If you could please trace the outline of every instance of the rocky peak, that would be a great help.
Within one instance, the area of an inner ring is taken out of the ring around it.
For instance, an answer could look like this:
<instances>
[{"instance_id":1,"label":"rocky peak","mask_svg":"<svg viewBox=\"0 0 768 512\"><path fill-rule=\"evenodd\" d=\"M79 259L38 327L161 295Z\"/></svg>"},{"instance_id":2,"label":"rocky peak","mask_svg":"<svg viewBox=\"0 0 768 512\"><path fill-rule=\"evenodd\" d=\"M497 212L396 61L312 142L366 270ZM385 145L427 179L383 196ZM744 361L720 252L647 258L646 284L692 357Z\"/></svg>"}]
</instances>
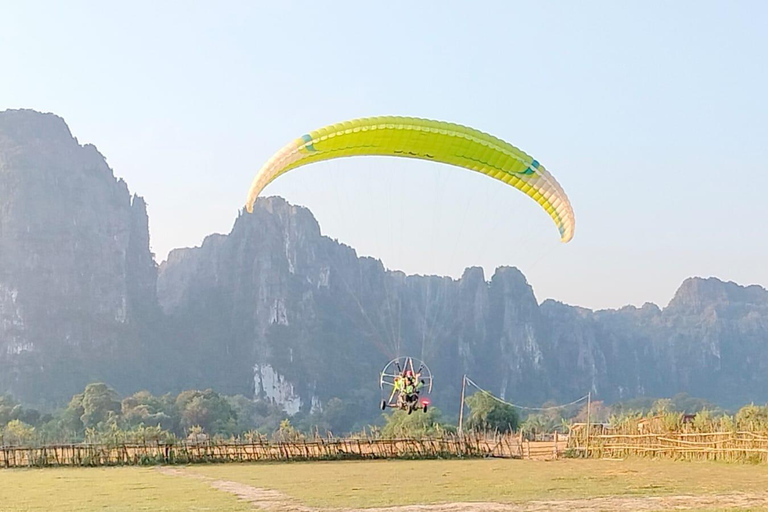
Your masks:
<instances>
[{"instance_id":1,"label":"rocky peak","mask_svg":"<svg viewBox=\"0 0 768 512\"><path fill-rule=\"evenodd\" d=\"M768 306L768 291L761 287L756 285L745 287L732 282L725 282L713 277L707 278L693 277L685 280L679 288L666 309L667 311L681 312L685 311L694 313L720 307L725 307L735 304L757 306L763 307Z\"/></svg>"},{"instance_id":2,"label":"rocky peak","mask_svg":"<svg viewBox=\"0 0 768 512\"><path fill-rule=\"evenodd\" d=\"M464 286L473 286L479 283L485 284L485 278L484 271L482 267L469 267L464 270L461 276L460 281Z\"/></svg>"},{"instance_id":3,"label":"rocky peak","mask_svg":"<svg viewBox=\"0 0 768 512\"><path fill-rule=\"evenodd\" d=\"M538 309L538 305L532 288L523 274L518 268L502 266L497 268L490 282L492 293L508 302L523 305L530 309Z\"/></svg>"},{"instance_id":4,"label":"rocky peak","mask_svg":"<svg viewBox=\"0 0 768 512\"><path fill-rule=\"evenodd\" d=\"M29 143L33 141L41 141L47 144L54 143L70 143L75 140L64 120L60 117L51 113L41 113L33 110L25 109L12 110L0 111L0 135L18 143Z\"/></svg>"},{"instance_id":5,"label":"rocky peak","mask_svg":"<svg viewBox=\"0 0 768 512\"><path fill-rule=\"evenodd\" d=\"M314 216L307 208L300 206L291 204L281 197L277 196L268 196L270 197L259 198L254 205L254 210L253 214L245 215L240 215L236 223L244 223L252 227L268 220L273 223L277 223L283 227L293 227L294 231L310 237L320 236L320 227Z\"/></svg>"},{"instance_id":6,"label":"rocky peak","mask_svg":"<svg viewBox=\"0 0 768 512\"><path fill-rule=\"evenodd\" d=\"M155 273L153 257L149 250L148 220L144 200L137 196L132 200L125 182L117 180L101 154L91 145L81 146L60 117L28 110L0 111L0 312L15 320L15 326L0 322L0 386L17 392L22 396L59 377L66 381L49 392L65 394L88 383L83 364L72 365L67 362L82 356L81 362L125 353L138 342L133 327L142 323L142 314L132 312L155 304ZM18 368L36 369L22 372Z\"/></svg>"},{"instance_id":7,"label":"rocky peak","mask_svg":"<svg viewBox=\"0 0 768 512\"><path fill-rule=\"evenodd\" d=\"M590 317L596 313L588 308L583 308L578 306L574 306L552 299L547 299L540 304L542 312L547 312L548 314L563 315L570 315L574 317ZM611 312L616 312L613 310L607 310Z\"/></svg>"}]
</instances>

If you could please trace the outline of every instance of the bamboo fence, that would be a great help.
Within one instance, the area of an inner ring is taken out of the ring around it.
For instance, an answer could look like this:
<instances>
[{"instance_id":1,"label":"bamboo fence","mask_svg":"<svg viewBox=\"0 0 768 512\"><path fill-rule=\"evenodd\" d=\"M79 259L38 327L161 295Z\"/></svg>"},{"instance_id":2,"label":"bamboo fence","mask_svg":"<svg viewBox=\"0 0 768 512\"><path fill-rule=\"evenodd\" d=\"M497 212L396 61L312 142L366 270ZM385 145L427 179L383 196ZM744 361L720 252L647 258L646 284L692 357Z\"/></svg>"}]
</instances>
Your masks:
<instances>
[{"instance_id":1,"label":"bamboo fence","mask_svg":"<svg viewBox=\"0 0 768 512\"><path fill-rule=\"evenodd\" d=\"M570 436L568 447L572 451L583 456L597 458L623 458L636 456L643 457L666 458L681 460L711 460L733 462L768 462L768 436L752 432L734 432L686 433L609 434L591 434L588 439L584 436Z\"/></svg>"},{"instance_id":2,"label":"bamboo fence","mask_svg":"<svg viewBox=\"0 0 768 512\"><path fill-rule=\"evenodd\" d=\"M175 444L150 443L109 445L105 444L76 444L29 447L0 446L0 468L67 466L95 466L204 463L223 462L289 461L310 460L466 458L481 457L516 458L555 458L565 450L565 441L556 439L549 442L530 442L517 435L470 435L425 439L345 439L339 438L304 440L292 442L179 442Z\"/></svg>"}]
</instances>

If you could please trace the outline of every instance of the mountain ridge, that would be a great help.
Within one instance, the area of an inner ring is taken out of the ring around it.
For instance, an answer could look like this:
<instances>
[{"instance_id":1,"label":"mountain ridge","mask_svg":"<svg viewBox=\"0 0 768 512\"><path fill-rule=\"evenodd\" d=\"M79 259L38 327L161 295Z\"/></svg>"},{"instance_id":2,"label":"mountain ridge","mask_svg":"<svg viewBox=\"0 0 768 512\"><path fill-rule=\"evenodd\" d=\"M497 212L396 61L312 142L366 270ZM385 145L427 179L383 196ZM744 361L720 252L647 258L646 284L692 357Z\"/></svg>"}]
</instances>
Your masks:
<instances>
[{"instance_id":1,"label":"mountain ridge","mask_svg":"<svg viewBox=\"0 0 768 512\"><path fill-rule=\"evenodd\" d=\"M608 401L688 392L725 403L768 400L768 291L758 285L745 286L712 278L686 278L665 308L654 304L594 310L547 299L539 302L523 273L515 267L499 267L488 278L481 267L468 267L459 278L413 275L385 268L381 260L359 255L352 247L325 236L309 210L275 197L259 199L253 214L239 214L228 234L209 234L198 247L174 249L159 266L150 250L146 203L118 178L95 147L79 143L59 116L25 110L0 112L0 387L32 402L61 402L92 379L104 380L127 393L142 388L162 392L197 387L274 399L291 412L316 410L335 397L357 401L365 415L376 415L378 371L388 357L408 353L428 361L437 378L435 402L450 412L457 405L461 374L466 374L496 394L519 403L538 404L550 399L568 401L589 391ZM54 196L42 205L37 198Z\"/></svg>"}]
</instances>

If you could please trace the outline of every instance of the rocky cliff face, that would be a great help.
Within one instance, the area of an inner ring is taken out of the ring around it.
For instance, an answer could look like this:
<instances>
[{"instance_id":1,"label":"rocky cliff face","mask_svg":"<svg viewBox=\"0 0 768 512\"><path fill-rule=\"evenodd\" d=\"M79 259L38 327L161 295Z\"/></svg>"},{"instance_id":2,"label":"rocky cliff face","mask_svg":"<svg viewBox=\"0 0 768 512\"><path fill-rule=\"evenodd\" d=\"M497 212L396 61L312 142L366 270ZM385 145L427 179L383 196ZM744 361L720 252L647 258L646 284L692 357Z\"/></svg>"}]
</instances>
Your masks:
<instances>
[{"instance_id":1,"label":"rocky cliff face","mask_svg":"<svg viewBox=\"0 0 768 512\"><path fill-rule=\"evenodd\" d=\"M644 395L661 396L683 391L728 403L768 399L768 309L768 292L760 287L744 287L711 279L689 279L664 311L655 305L596 312L551 301L539 305L523 275L515 268L498 268L488 282L480 268L471 268L459 280L430 276L409 276L384 269L379 261L357 257L353 250L323 236L309 212L275 197L258 201L254 215L239 216L230 235L209 237L200 248L175 251L161 269L158 287L161 306L202 350L196 372L205 382L231 392L263 394L284 403L292 412L349 392L336 376L340 368L354 388L371 389L377 365L398 354L410 354L428 361L440 381L436 401L449 411L457 401L461 376L464 372L502 397L535 404L551 398L566 401L590 391L609 402Z\"/></svg>"},{"instance_id":2,"label":"rocky cliff face","mask_svg":"<svg viewBox=\"0 0 768 512\"><path fill-rule=\"evenodd\" d=\"M541 314L531 289L520 272L512 267L499 269L488 284L481 269L468 269L461 280L430 276L410 276L385 270L380 261L357 257L354 250L321 235L317 223L306 209L293 206L276 197L259 200L253 214L239 216L230 235L208 237L200 248L173 251L161 268L157 292L163 309L194 349L196 385L210 385L229 393L260 394L280 401L291 413L359 389L376 405L377 370L396 355L410 354L428 361L441 380L439 395L446 399L458 393L462 372L488 376L488 383L504 394L547 378L545 352L541 344Z\"/></svg>"},{"instance_id":3,"label":"rocky cliff face","mask_svg":"<svg viewBox=\"0 0 768 512\"><path fill-rule=\"evenodd\" d=\"M592 374L592 390L609 400L618 400L642 395L666 396L683 391L727 404L742 404L753 400L760 402L768 400L768 291L758 286L745 287L715 279L690 278L683 283L668 306L662 310L654 304L646 304L642 308L626 307L621 309L595 312L566 307L549 301L541 305L548 317L547 322L552 327L570 317L554 334L567 358L577 362L578 371L569 374Z\"/></svg>"},{"instance_id":4,"label":"rocky cliff face","mask_svg":"<svg viewBox=\"0 0 768 512\"><path fill-rule=\"evenodd\" d=\"M91 145L80 146L60 117L29 111L0 111L0 388L30 399L64 398L87 381L109 374L120 380L129 377L121 374L119 361L135 353L139 319L135 313L147 304L155 303L156 266L149 251L146 207L141 197L131 197L124 181L116 179L100 153Z\"/></svg>"},{"instance_id":5,"label":"rocky cliff face","mask_svg":"<svg viewBox=\"0 0 768 512\"><path fill-rule=\"evenodd\" d=\"M548 300L539 304L521 271L511 267L498 268L491 277L478 268L468 268L460 279L431 276L407 276L322 235L312 213L278 198L259 199L253 214L238 216L230 234L209 236L200 247L173 251L158 272L149 248L148 221L144 199L130 194L93 146L78 144L60 117L28 111L0 112L0 392L10 391L27 402L61 402L92 380L105 380L125 393L146 387L156 392L212 387L223 393L267 396L290 412L315 410L332 397L350 398L368 408L359 412L369 418L376 416L378 370L393 356L407 354L428 361L436 377L435 404L452 413L457 407L462 373L498 395L517 402L535 404L550 399L569 401L589 391L608 402L641 395L666 396L683 391L729 404L768 400L768 291L756 286L744 287L714 279L687 279L665 309L652 305L596 312Z\"/></svg>"}]
</instances>

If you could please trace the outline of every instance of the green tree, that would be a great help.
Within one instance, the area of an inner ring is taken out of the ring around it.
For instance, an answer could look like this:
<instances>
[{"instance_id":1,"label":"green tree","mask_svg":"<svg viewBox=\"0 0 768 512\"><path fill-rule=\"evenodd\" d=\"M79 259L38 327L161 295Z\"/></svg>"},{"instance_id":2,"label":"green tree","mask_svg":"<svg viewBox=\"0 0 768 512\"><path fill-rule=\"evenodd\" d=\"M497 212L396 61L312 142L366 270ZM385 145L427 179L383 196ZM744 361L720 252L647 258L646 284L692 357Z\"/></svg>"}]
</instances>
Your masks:
<instances>
[{"instance_id":1,"label":"green tree","mask_svg":"<svg viewBox=\"0 0 768 512\"><path fill-rule=\"evenodd\" d=\"M303 435L292 425L289 419L284 419L280 424L279 428L273 433L273 440L277 442L295 442L303 439Z\"/></svg>"},{"instance_id":2,"label":"green tree","mask_svg":"<svg viewBox=\"0 0 768 512\"><path fill-rule=\"evenodd\" d=\"M212 390L208 389L204 391L188 390L179 394L175 402L176 409L180 419L180 427L187 430L194 426L200 426L207 432L212 434L229 435L233 434L236 427L237 416L235 412L225 398Z\"/></svg>"},{"instance_id":3,"label":"green tree","mask_svg":"<svg viewBox=\"0 0 768 512\"><path fill-rule=\"evenodd\" d=\"M478 392L465 399L470 409L470 413L467 423L468 428L475 430L497 430L500 432L508 432L517 430L519 425L519 416L515 408L507 404L500 402L487 393Z\"/></svg>"},{"instance_id":4,"label":"green tree","mask_svg":"<svg viewBox=\"0 0 768 512\"><path fill-rule=\"evenodd\" d=\"M159 426L163 430L174 430L178 427L179 421L176 411L173 397L169 394L158 397L153 395L147 391L140 391L122 400L121 407L123 424L129 428L143 426L151 426L155 427Z\"/></svg>"},{"instance_id":5,"label":"green tree","mask_svg":"<svg viewBox=\"0 0 768 512\"><path fill-rule=\"evenodd\" d=\"M41 422L42 416L37 409L25 408L9 395L0 395L0 428L7 424L13 420L19 420L27 424L34 426Z\"/></svg>"},{"instance_id":6,"label":"green tree","mask_svg":"<svg viewBox=\"0 0 768 512\"><path fill-rule=\"evenodd\" d=\"M696 413L693 422L693 426L696 431L701 432L710 432L714 431L714 422L712 412L708 409L705 408Z\"/></svg>"},{"instance_id":7,"label":"green tree","mask_svg":"<svg viewBox=\"0 0 768 512\"><path fill-rule=\"evenodd\" d=\"M176 437L170 432L165 430L158 426L148 426L140 425L128 430L121 431L121 433L126 443L156 443L160 442L173 444L176 440Z\"/></svg>"},{"instance_id":8,"label":"green tree","mask_svg":"<svg viewBox=\"0 0 768 512\"><path fill-rule=\"evenodd\" d=\"M718 409L715 405L705 399L693 397L686 393L678 393L672 397L673 410L683 413L690 414L694 414L706 409L711 411Z\"/></svg>"},{"instance_id":9,"label":"green tree","mask_svg":"<svg viewBox=\"0 0 768 512\"><path fill-rule=\"evenodd\" d=\"M82 408L83 412L81 418L82 423L86 428L95 427L100 423L105 421L110 417L110 413L113 415L120 414L121 406L117 393L107 385L103 383L92 383L87 385L82 395Z\"/></svg>"},{"instance_id":10,"label":"green tree","mask_svg":"<svg viewBox=\"0 0 768 512\"><path fill-rule=\"evenodd\" d=\"M0 427L4 426L14 419L14 415L13 413L18 404L10 395L5 394L0 396Z\"/></svg>"},{"instance_id":11,"label":"green tree","mask_svg":"<svg viewBox=\"0 0 768 512\"><path fill-rule=\"evenodd\" d=\"M235 415L236 419L235 425L233 433L239 435L252 430L256 428L257 407L255 401L242 395L226 396L225 398Z\"/></svg>"},{"instance_id":12,"label":"green tree","mask_svg":"<svg viewBox=\"0 0 768 512\"><path fill-rule=\"evenodd\" d=\"M260 433L268 435L278 429L282 421L287 418L287 413L278 405L267 399L258 399L254 401L254 413L253 422L256 428Z\"/></svg>"},{"instance_id":13,"label":"green tree","mask_svg":"<svg viewBox=\"0 0 768 512\"><path fill-rule=\"evenodd\" d=\"M644 415L652 410L654 404L657 399L650 397L639 397L625 401L613 404L611 408L612 413L620 417L624 417L628 415L632 415L639 414Z\"/></svg>"},{"instance_id":14,"label":"green tree","mask_svg":"<svg viewBox=\"0 0 768 512\"><path fill-rule=\"evenodd\" d=\"M85 427L83 424L82 418L84 413L83 400L83 393L74 395L61 415L61 419L60 424L63 429L73 434L73 436L84 432Z\"/></svg>"},{"instance_id":15,"label":"green tree","mask_svg":"<svg viewBox=\"0 0 768 512\"><path fill-rule=\"evenodd\" d=\"M733 416L729 415L724 415L719 418L717 430L723 432L735 432L737 429L736 422Z\"/></svg>"},{"instance_id":16,"label":"green tree","mask_svg":"<svg viewBox=\"0 0 768 512\"><path fill-rule=\"evenodd\" d=\"M43 421L43 416L39 411L35 409L22 407L23 406L19 405L15 407L12 414L14 419L17 419L25 423L33 426L37 425Z\"/></svg>"},{"instance_id":17,"label":"green tree","mask_svg":"<svg viewBox=\"0 0 768 512\"><path fill-rule=\"evenodd\" d=\"M450 431L455 430L451 427L446 427L440 423L442 415L439 409L432 407L425 413L417 411L409 415L406 411L398 410L389 415L385 414L386 423L381 432L382 438L414 438L429 437L439 435L446 431Z\"/></svg>"},{"instance_id":18,"label":"green tree","mask_svg":"<svg viewBox=\"0 0 768 512\"><path fill-rule=\"evenodd\" d=\"M736 425L739 430L754 432L768 430L768 407L762 407L751 404L743 407L736 413L735 418Z\"/></svg>"},{"instance_id":19,"label":"green tree","mask_svg":"<svg viewBox=\"0 0 768 512\"><path fill-rule=\"evenodd\" d=\"M19 420L11 420L4 428L2 432L3 443L11 445L21 446L28 445L32 442L35 436L35 428Z\"/></svg>"},{"instance_id":20,"label":"green tree","mask_svg":"<svg viewBox=\"0 0 768 512\"><path fill-rule=\"evenodd\" d=\"M355 423L359 409L354 403L337 398L332 398L326 403L322 413L322 418L328 430L337 434L343 434L347 433L351 430Z\"/></svg>"},{"instance_id":21,"label":"green tree","mask_svg":"<svg viewBox=\"0 0 768 512\"><path fill-rule=\"evenodd\" d=\"M590 404L584 404L579 411L575 418L575 421L581 423L586 423L588 414L589 412L589 423L604 423L608 422L612 412L611 408L605 405L603 401L591 401Z\"/></svg>"},{"instance_id":22,"label":"green tree","mask_svg":"<svg viewBox=\"0 0 768 512\"><path fill-rule=\"evenodd\" d=\"M682 415L677 412L668 412L661 415L661 421L662 427L665 431L672 432L676 432L681 430L682 426Z\"/></svg>"},{"instance_id":23,"label":"green tree","mask_svg":"<svg viewBox=\"0 0 768 512\"><path fill-rule=\"evenodd\" d=\"M49 444L67 444L79 441L78 431L73 430L62 420L61 415L64 411L60 411L56 418L50 418L46 421L41 422L36 428L36 436L42 443Z\"/></svg>"},{"instance_id":24,"label":"green tree","mask_svg":"<svg viewBox=\"0 0 768 512\"><path fill-rule=\"evenodd\" d=\"M540 406L544 409L541 413L546 425L545 430L548 431L553 431L561 427L565 418L566 409L562 407L558 407L559 404L553 400L549 400L545 402Z\"/></svg>"},{"instance_id":25,"label":"green tree","mask_svg":"<svg viewBox=\"0 0 768 512\"><path fill-rule=\"evenodd\" d=\"M672 400L668 398L663 398L657 400L653 405L651 412L657 415L663 415L667 413L674 412L675 410L674 404Z\"/></svg>"},{"instance_id":26,"label":"green tree","mask_svg":"<svg viewBox=\"0 0 768 512\"><path fill-rule=\"evenodd\" d=\"M542 414L531 414L521 423L520 428L521 431L528 439L535 440L536 436L546 431L547 429L547 420Z\"/></svg>"}]
</instances>

